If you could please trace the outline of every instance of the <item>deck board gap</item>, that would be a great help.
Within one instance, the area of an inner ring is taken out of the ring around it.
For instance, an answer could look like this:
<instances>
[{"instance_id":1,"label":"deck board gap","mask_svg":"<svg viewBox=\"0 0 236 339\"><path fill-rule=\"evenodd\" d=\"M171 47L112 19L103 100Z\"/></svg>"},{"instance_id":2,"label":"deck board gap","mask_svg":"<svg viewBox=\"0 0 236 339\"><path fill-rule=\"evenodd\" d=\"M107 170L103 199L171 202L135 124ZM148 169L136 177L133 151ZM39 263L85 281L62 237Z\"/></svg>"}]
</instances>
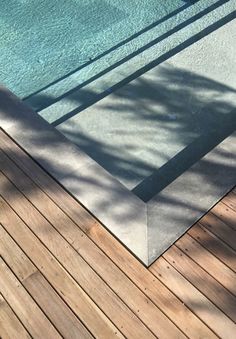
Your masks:
<instances>
[{"instance_id":1,"label":"deck board gap","mask_svg":"<svg viewBox=\"0 0 236 339\"><path fill-rule=\"evenodd\" d=\"M228 242L220 237L219 233L215 232L217 233L214 233L214 229L210 228L212 229L208 229L204 224L205 223L201 223L201 220L198 222L203 229L212 234L213 234L214 238L215 237L226 246L230 248L230 250L234 251L236 255L236 249L235 249L229 244L228 243Z\"/></svg>"},{"instance_id":2,"label":"deck board gap","mask_svg":"<svg viewBox=\"0 0 236 339\"><path fill-rule=\"evenodd\" d=\"M202 247L206 250L218 260L224 265L231 271L233 272L231 273L235 273L235 270L226 263L225 262L220 256L218 256L206 246L200 241L194 237L188 232L188 235L194 240ZM236 253L235 254L236 256Z\"/></svg>"},{"instance_id":3,"label":"deck board gap","mask_svg":"<svg viewBox=\"0 0 236 339\"><path fill-rule=\"evenodd\" d=\"M47 314L45 312L32 295L24 285L22 280L21 282L15 273L5 260L3 256L1 254L0 257L8 268L11 273L19 283L21 286L26 292L41 311L47 319L49 322L55 329L60 335L62 337L63 337L61 333L60 332L51 321ZM6 299L3 296L4 300ZM28 277L25 279L24 279L25 281ZM6 303L10 304L8 302ZM2 223L1 225L3 226ZM34 274L37 272L33 273ZM10 307L11 309L11 307L9 304ZM1 291L0 293L1 295Z\"/></svg>"},{"instance_id":4,"label":"deck board gap","mask_svg":"<svg viewBox=\"0 0 236 339\"><path fill-rule=\"evenodd\" d=\"M33 338L32 336L27 329L24 324L15 312L14 310L8 302L1 293L0 291L0 299L1 297L3 301L4 301L11 311L16 318L17 320L24 329L29 337L30 338L34 339ZM1 339L1 335L0 337Z\"/></svg>"},{"instance_id":5,"label":"deck board gap","mask_svg":"<svg viewBox=\"0 0 236 339\"><path fill-rule=\"evenodd\" d=\"M206 326L209 330L210 331L214 333L214 335L218 338L220 338L219 334L218 336L214 329L209 326L205 320L203 320L189 304L189 303L184 302L181 297L176 294L176 293L172 291L175 295L190 311L198 318L200 322ZM184 279L189 283L190 283L192 287L197 289L199 293L203 295L205 297L203 293L196 288L187 278L172 265L171 261L169 261L163 257L167 264L173 268L173 270L177 271L177 273L181 275L183 279ZM158 277L158 274L153 273L155 277ZM207 298L210 303L212 303L208 298ZM153 266L155 266L154 263ZM220 309L219 311L221 311ZM155 271L155 268L154 269Z\"/></svg>"},{"instance_id":6,"label":"deck board gap","mask_svg":"<svg viewBox=\"0 0 236 339\"><path fill-rule=\"evenodd\" d=\"M29 275L25 276L23 280L22 281L22 285L24 285L23 283L29 278L33 275L38 272L40 273L47 283L52 289L56 295L66 306L79 322L81 322L85 329L90 333L92 337L94 337L87 326L84 323L78 316L68 303L58 294L58 292L43 273L35 264L21 246L13 239L11 235L8 231L4 226L4 225L0 223L0 226L3 228L7 235L15 245L15 246L19 248L20 250L24 255L30 263L37 271L37 272L32 273ZM24 286L28 292L29 293L30 293L26 287ZM5 262L7 261L3 258ZM6 264L10 267L8 264L8 263ZM17 279L20 279L17 277L16 275Z\"/></svg>"},{"instance_id":7,"label":"deck board gap","mask_svg":"<svg viewBox=\"0 0 236 339\"><path fill-rule=\"evenodd\" d=\"M58 330L50 320L47 315L41 307L35 300L20 281L13 270L8 265L2 256L0 256L0 258L7 268L15 280L19 285L26 295L28 295L31 301L31 304L35 304L38 309L42 314L47 320L51 327L51 328L55 330L55 334L58 334L58 338L63 338L61 334ZM6 299L4 296L3 294L3 298ZM29 329L26 330L29 331ZM10 306L12 309L11 305Z\"/></svg>"},{"instance_id":8,"label":"deck board gap","mask_svg":"<svg viewBox=\"0 0 236 339\"><path fill-rule=\"evenodd\" d=\"M184 253L191 259L203 270L210 275L212 279L216 280L222 287L222 288L226 289L228 293L229 293L233 296L235 297L234 293L231 292L233 291L231 291L222 284L222 282L217 279L210 273L209 274L209 270L208 272L207 269L199 264L196 259L193 258L185 252L183 252L181 247L179 247L178 243L174 244L177 246L179 250L180 250ZM234 273L233 270L232 272Z\"/></svg>"},{"instance_id":9,"label":"deck board gap","mask_svg":"<svg viewBox=\"0 0 236 339\"><path fill-rule=\"evenodd\" d=\"M24 224L28 231L29 232L33 234L33 235L37 240L40 244L41 247L43 247L44 251L48 252L57 264L57 265L63 269L67 276L69 276L74 282L83 292L84 294L88 296L88 297L97 308L103 313L101 309L98 306L91 298L83 289L77 282L69 272L63 266L51 252L34 233L34 232L31 231L28 226L18 215L5 200L0 194L0 196L1 198L8 207L15 213L16 217L20 220L22 224ZM33 261L33 265L35 265L38 270L44 275L42 271L41 272L41 267L40 267L35 263ZM111 320L111 322L117 329L118 332L119 330L115 325L113 321ZM17 243L18 245L22 250L24 252L20 245ZM16 242L16 240L14 239L12 240ZM110 320L108 317L109 321L110 321Z\"/></svg>"},{"instance_id":10,"label":"deck board gap","mask_svg":"<svg viewBox=\"0 0 236 339\"><path fill-rule=\"evenodd\" d=\"M229 319L233 322L235 321L229 317L229 315L223 310L211 299L202 291L195 285L191 282L188 277L187 277L175 266L173 264L170 260L165 257L164 256L164 260L175 270L189 283L202 295L211 303L223 314ZM218 283L219 283L214 277L210 276ZM197 317L197 314L191 309L191 310ZM183 255L186 253L179 249L183 254ZM201 269L202 269L201 266L200 266L196 263ZM227 292L228 292L230 293L231 292L227 290ZM225 289L225 288L223 285L222 287ZM201 317L200 320L202 321ZM234 294L233 297L235 297ZM181 301L183 302L182 299ZM208 273L207 271L206 273Z\"/></svg>"},{"instance_id":11,"label":"deck board gap","mask_svg":"<svg viewBox=\"0 0 236 339\"><path fill-rule=\"evenodd\" d=\"M217 227L213 224L209 224L204 221L205 220L200 220L199 223L203 228L211 232L217 237L234 251L236 251L236 242L234 241L232 241L232 235L234 235L234 239L235 237L235 235L231 232L234 232L228 225L223 222L218 218L212 214L212 216L216 217L218 221L219 221L221 225L220 228L215 228ZM223 229L222 227L223 225Z\"/></svg>"}]
</instances>

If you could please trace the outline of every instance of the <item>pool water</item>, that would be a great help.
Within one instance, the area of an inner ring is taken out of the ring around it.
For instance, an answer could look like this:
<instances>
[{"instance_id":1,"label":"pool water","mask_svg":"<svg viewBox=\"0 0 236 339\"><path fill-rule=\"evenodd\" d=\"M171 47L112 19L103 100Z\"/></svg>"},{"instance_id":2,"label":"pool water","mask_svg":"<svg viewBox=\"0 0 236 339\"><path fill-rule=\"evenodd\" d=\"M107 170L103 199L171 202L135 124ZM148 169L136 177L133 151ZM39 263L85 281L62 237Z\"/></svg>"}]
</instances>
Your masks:
<instances>
[{"instance_id":1,"label":"pool water","mask_svg":"<svg viewBox=\"0 0 236 339\"><path fill-rule=\"evenodd\" d=\"M146 1L140 0L125 1L117 0L40 0L9 0L0 2L0 73L1 81L21 97L25 97L45 87L86 64L107 51L151 25L165 17L172 12L189 5L184 0L168 0L162 1L150 0Z\"/></svg>"}]
</instances>

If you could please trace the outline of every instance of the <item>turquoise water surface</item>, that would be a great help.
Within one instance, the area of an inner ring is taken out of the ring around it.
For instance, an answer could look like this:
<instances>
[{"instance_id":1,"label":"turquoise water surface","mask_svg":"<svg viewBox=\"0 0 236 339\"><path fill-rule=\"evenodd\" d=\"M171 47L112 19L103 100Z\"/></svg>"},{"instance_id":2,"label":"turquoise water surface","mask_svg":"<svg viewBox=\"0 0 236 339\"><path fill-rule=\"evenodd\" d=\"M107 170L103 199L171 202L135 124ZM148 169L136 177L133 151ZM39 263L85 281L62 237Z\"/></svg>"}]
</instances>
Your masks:
<instances>
[{"instance_id":1,"label":"turquoise water surface","mask_svg":"<svg viewBox=\"0 0 236 339\"><path fill-rule=\"evenodd\" d=\"M136 37L167 19L169 15L180 15L181 11L191 5L191 1L173 0L158 1L154 0L133 0L129 1L117 0L9 0L0 2L0 81L21 97L27 97L61 78L98 58L127 42L127 38L134 42ZM122 58L148 41L146 36L143 41L138 43L132 42L127 49L122 51ZM113 60L107 59L94 69L95 73L102 69L111 65ZM160 27L160 32L164 31L169 27Z\"/></svg>"}]
</instances>

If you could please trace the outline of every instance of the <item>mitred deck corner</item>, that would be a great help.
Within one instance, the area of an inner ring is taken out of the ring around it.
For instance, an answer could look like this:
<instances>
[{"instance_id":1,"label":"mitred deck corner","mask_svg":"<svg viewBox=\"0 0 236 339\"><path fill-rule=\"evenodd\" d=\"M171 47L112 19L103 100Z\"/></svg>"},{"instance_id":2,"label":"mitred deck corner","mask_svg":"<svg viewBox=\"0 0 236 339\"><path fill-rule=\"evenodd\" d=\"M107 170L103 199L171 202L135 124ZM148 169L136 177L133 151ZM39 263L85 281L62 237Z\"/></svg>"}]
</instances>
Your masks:
<instances>
[{"instance_id":1,"label":"mitred deck corner","mask_svg":"<svg viewBox=\"0 0 236 339\"><path fill-rule=\"evenodd\" d=\"M7 338L91 338L156 338L232 338L236 330L236 286L235 282L236 262L236 193L235 188L215 206L148 269L143 265L125 248L88 212L0 129L0 321L0 338Z\"/></svg>"}]
</instances>

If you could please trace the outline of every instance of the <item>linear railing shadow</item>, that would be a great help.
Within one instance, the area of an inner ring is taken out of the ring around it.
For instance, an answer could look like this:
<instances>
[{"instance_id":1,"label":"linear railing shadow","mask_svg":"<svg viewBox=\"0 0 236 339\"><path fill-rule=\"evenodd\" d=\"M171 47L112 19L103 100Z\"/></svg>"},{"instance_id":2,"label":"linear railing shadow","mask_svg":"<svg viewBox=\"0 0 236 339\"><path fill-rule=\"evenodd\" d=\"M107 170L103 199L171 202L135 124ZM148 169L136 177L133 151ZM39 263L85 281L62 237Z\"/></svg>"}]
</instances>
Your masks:
<instances>
[{"instance_id":1,"label":"linear railing shadow","mask_svg":"<svg viewBox=\"0 0 236 339\"><path fill-rule=\"evenodd\" d=\"M195 43L199 40L208 35L235 18L235 13L230 13L230 14L214 23L185 41L162 55L146 65L140 68L136 71L110 87L109 90L105 90L98 94L96 92L95 96L92 91L91 91L85 87L91 82L95 81L102 76L127 61L127 59L121 60L117 64L112 66L104 71L101 72L82 84L82 88L80 85L71 91L65 93L54 101L53 100L52 104L70 95L71 95L71 100L76 101L76 97L80 103L80 106L64 114L59 118L53 121L53 126L57 126L72 117L79 113L88 107L96 103L107 96L112 92L117 90L145 73L185 49ZM39 95L39 100L50 102L51 98L46 95ZM81 99L83 103L81 105Z\"/></svg>"},{"instance_id":2,"label":"linear railing shadow","mask_svg":"<svg viewBox=\"0 0 236 339\"><path fill-rule=\"evenodd\" d=\"M151 47L158 44L169 37L173 34L185 28L191 24L229 1L230 0L220 0L207 8L199 12L188 19L178 24L174 27L141 47L115 62L91 77L69 90L65 90L63 94L58 96L55 98L39 93L27 102L38 107L37 111L41 110L49 106L78 91L83 91L84 87L113 71L130 60ZM134 72L117 83L110 86L109 91L104 91L90 99L89 95L85 103L81 105L80 110L82 110L91 105L110 93L110 92L119 88L157 65L200 39L234 18L234 13L231 14L209 26L209 27L194 35L183 43L173 48L145 66ZM64 118L69 117L79 111L78 109L76 110L64 115ZM55 125L59 124L63 121L63 117L55 121Z\"/></svg>"},{"instance_id":3,"label":"linear railing shadow","mask_svg":"<svg viewBox=\"0 0 236 339\"><path fill-rule=\"evenodd\" d=\"M23 98L23 100L26 100L35 95L66 78L76 72L88 66L114 51L120 47L135 39L144 33L145 33L155 27L173 17L181 13L182 11L191 6L196 2L199 1L190 1L186 0L184 5L161 18L149 25L145 27L141 30L133 34L127 38L95 57L90 60L79 67L70 72L47 85L47 86L43 87L39 90Z\"/></svg>"}]
</instances>

